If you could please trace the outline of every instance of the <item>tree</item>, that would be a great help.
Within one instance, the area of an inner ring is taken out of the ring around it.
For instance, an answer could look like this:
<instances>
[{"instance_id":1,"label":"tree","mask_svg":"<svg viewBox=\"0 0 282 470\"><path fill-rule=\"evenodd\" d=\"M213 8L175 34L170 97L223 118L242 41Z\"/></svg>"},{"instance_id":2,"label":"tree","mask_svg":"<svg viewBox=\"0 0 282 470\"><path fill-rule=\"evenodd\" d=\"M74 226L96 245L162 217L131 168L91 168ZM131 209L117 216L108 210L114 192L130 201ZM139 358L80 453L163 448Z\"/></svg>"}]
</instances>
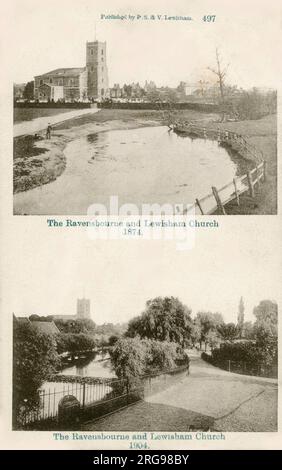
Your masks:
<instances>
[{"instance_id":1,"label":"tree","mask_svg":"<svg viewBox=\"0 0 282 470\"><path fill-rule=\"evenodd\" d=\"M219 336L216 330L211 330L207 333L206 338L206 344L208 344L212 350L218 345L219 341Z\"/></svg>"},{"instance_id":2,"label":"tree","mask_svg":"<svg viewBox=\"0 0 282 470\"><path fill-rule=\"evenodd\" d=\"M233 341L238 335L238 329L234 323L230 323L226 324L223 324L219 326L218 330L223 340L228 341Z\"/></svg>"},{"instance_id":3,"label":"tree","mask_svg":"<svg viewBox=\"0 0 282 470\"><path fill-rule=\"evenodd\" d=\"M188 363L188 357L184 352L181 347L175 343L169 342L165 342L136 338L122 338L117 341L110 351L111 358L116 374L119 378L127 378L131 383L136 382L136 378L138 381L142 375L168 370L176 367L180 362L184 363Z\"/></svg>"},{"instance_id":4,"label":"tree","mask_svg":"<svg viewBox=\"0 0 282 470\"><path fill-rule=\"evenodd\" d=\"M69 352L73 354L84 351L92 351L96 345L95 339L91 335L83 333L60 333L57 337L57 348L59 355L63 352Z\"/></svg>"},{"instance_id":5,"label":"tree","mask_svg":"<svg viewBox=\"0 0 282 470\"><path fill-rule=\"evenodd\" d=\"M115 335L111 335L109 338L108 343L109 346L112 346L119 340L119 336Z\"/></svg>"},{"instance_id":6,"label":"tree","mask_svg":"<svg viewBox=\"0 0 282 470\"><path fill-rule=\"evenodd\" d=\"M256 318L256 320L255 325L266 324L268 325L270 329L273 336L277 336L277 330L278 312L278 308L277 303L270 300L262 300L259 304L259 305L254 308L253 313Z\"/></svg>"},{"instance_id":7,"label":"tree","mask_svg":"<svg viewBox=\"0 0 282 470\"><path fill-rule=\"evenodd\" d=\"M244 320L244 316L245 308L243 298L242 296L240 299L238 313L238 332L241 339L242 335L243 329Z\"/></svg>"},{"instance_id":8,"label":"tree","mask_svg":"<svg viewBox=\"0 0 282 470\"><path fill-rule=\"evenodd\" d=\"M70 319L66 320L60 319L56 320L55 318L55 323L59 330L63 333L92 333L97 330L96 329L95 323L90 319Z\"/></svg>"},{"instance_id":9,"label":"tree","mask_svg":"<svg viewBox=\"0 0 282 470\"><path fill-rule=\"evenodd\" d=\"M34 98L34 81L29 81L31 82L27 82L27 84L25 86L23 93L23 97L28 100L33 100Z\"/></svg>"},{"instance_id":10,"label":"tree","mask_svg":"<svg viewBox=\"0 0 282 470\"><path fill-rule=\"evenodd\" d=\"M161 100L161 96L158 90L154 89L152 89L146 93L146 97L149 102L157 102Z\"/></svg>"},{"instance_id":11,"label":"tree","mask_svg":"<svg viewBox=\"0 0 282 470\"><path fill-rule=\"evenodd\" d=\"M227 66L223 66L221 60L220 54L218 50L218 48L216 48L216 62L217 66L216 69L209 67L207 68L216 75L218 79L220 94L222 102L224 102L225 96L224 90L225 88L225 79L226 77L229 64Z\"/></svg>"},{"instance_id":12,"label":"tree","mask_svg":"<svg viewBox=\"0 0 282 470\"><path fill-rule=\"evenodd\" d=\"M278 353L278 308L277 303L270 300L263 300L255 307L253 312L256 318L256 321L254 325L254 336L256 340L256 343L263 352L264 356L267 358L267 362L276 362Z\"/></svg>"},{"instance_id":13,"label":"tree","mask_svg":"<svg viewBox=\"0 0 282 470\"><path fill-rule=\"evenodd\" d=\"M110 352L112 363L117 376L120 378L132 378L140 376L144 374L146 370L147 358L148 353L146 343L141 341L137 338L122 338L116 343Z\"/></svg>"},{"instance_id":14,"label":"tree","mask_svg":"<svg viewBox=\"0 0 282 470\"><path fill-rule=\"evenodd\" d=\"M44 381L48 380L49 376L54 373L59 365L59 358L56 349L56 342L54 337L38 332L30 323L14 321L13 338L13 414L14 422L20 418L21 411L24 409L31 409L38 405L38 396L37 391Z\"/></svg>"},{"instance_id":15,"label":"tree","mask_svg":"<svg viewBox=\"0 0 282 470\"><path fill-rule=\"evenodd\" d=\"M196 317L196 322L200 327L201 331L200 342L200 349L202 346L202 342L204 342L205 346L205 351L208 343L208 335L210 331L214 331L214 332L218 333L218 328L224 323L222 315L218 313L204 312L199 312Z\"/></svg>"},{"instance_id":16,"label":"tree","mask_svg":"<svg viewBox=\"0 0 282 470\"><path fill-rule=\"evenodd\" d=\"M192 324L191 334L190 336L193 348L198 343L200 343L201 339L201 327L200 323L195 320L194 320Z\"/></svg>"},{"instance_id":17,"label":"tree","mask_svg":"<svg viewBox=\"0 0 282 470\"><path fill-rule=\"evenodd\" d=\"M248 321L249 322L244 322L243 327L243 337L246 339L253 339L254 337L254 326L252 322Z\"/></svg>"},{"instance_id":18,"label":"tree","mask_svg":"<svg viewBox=\"0 0 282 470\"><path fill-rule=\"evenodd\" d=\"M257 341L261 344L266 344L270 342L277 341L277 337L278 333L277 331L278 317L278 307L276 303L269 300L263 300L254 308L253 312L256 318L256 321L254 325L254 334Z\"/></svg>"},{"instance_id":19,"label":"tree","mask_svg":"<svg viewBox=\"0 0 282 470\"><path fill-rule=\"evenodd\" d=\"M160 341L168 341L175 342L183 346L184 346L189 342L192 329L191 311L176 298L172 297L159 297L149 300L146 304L146 310L139 316L130 321L126 335L130 337L140 336L142 338L154 339Z\"/></svg>"}]
</instances>

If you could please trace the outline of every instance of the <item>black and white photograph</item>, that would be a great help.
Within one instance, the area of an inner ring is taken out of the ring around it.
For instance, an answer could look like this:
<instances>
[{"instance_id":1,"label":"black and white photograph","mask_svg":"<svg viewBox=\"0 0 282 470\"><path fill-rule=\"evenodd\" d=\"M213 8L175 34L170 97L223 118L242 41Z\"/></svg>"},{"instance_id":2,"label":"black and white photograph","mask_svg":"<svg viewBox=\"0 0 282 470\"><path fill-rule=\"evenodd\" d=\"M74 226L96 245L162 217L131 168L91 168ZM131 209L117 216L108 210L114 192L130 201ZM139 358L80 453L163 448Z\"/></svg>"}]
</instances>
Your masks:
<instances>
[{"instance_id":1,"label":"black and white photograph","mask_svg":"<svg viewBox=\"0 0 282 470\"><path fill-rule=\"evenodd\" d=\"M73 2L72 8L58 8L54 17L54 4L50 1L43 7L31 0L32 9L21 9L20 31L24 31L25 40L24 51L17 43L14 73L14 117L13 186L15 215L86 215L91 204L101 204L108 209L111 196L117 196L120 204L134 204L140 209L143 204L171 204L177 214L190 210L198 215L215 214L277 214L277 102L275 62L269 62L273 54L272 44L266 40L260 43L258 52L257 36L272 34L272 23L257 22L257 32L243 27L238 19L228 27L219 15L193 16L154 14L154 8L144 5L141 16L138 9L116 8L117 14L105 14L102 2ZM52 35L48 26L52 23Z\"/></svg>"},{"instance_id":2,"label":"black and white photograph","mask_svg":"<svg viewBox=\"0 0 282 470\"><path fill-rule=\"evenodd\" d=\"M219 454L264 450L281 450L281 350L282 260L281 176L282 6L275 0L133 0L50 0L44 3L33 0L11 0L3 5L0 17L1 100L0 107L0 450L35 452L29 462L47 462L37 451L54 451L57 466L97 464L128 468L145 454L144 464L166 463L177 454L181 462L191 466L204 454L210 467ZM123 452L131 454L131 460L107 460L108 451L117 459Z\"/></svg>"},{"instance_id":3,"label":"black and white photograph","mask_svg":"<svg viewBox=\"0 0 282 470\"><path fill-rule=\"evenodd\" d=\"M197 236L197 249L185 252L177 251L172 243L167 247L158 240L157 246L142 243L137 251L134 244L122 249L79 237L79 247L68 262L73 236L46 236L42 247L36 247L36 257L28 261L19 255L17 262L21 269L14 275L17 297L11 300L13 307L13 430L117 431L126 431L208 432L277 432L278 354L278 298L280 294L280 283L269 277L279 262L269 246L264 229L252 239L256 230L252 229L232 244L232 250L222 245L215 232ZM61 259L54 273L50 258ZM26 235L26 252L34 251L28 245L29 231ZM222 231L228 239L230 228Z\"/></svg>"}]
</instances>

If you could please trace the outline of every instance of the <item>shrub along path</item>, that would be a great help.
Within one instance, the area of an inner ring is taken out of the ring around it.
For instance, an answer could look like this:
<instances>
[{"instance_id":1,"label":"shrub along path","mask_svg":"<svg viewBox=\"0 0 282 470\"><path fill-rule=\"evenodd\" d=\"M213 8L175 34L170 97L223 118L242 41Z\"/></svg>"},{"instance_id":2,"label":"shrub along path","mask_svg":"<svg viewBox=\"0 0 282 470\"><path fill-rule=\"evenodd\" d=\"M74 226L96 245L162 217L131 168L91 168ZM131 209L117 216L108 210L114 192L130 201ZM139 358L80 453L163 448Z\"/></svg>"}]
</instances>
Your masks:
<instances>
[{"instance_id":1,"label":"shrub along path","mask_svg":"<svg viewBox=\"0 0 282 470\"><path fill-rule=\"evenodd\" d=\"M146 400L138 403L99 420L84 424L82 430L87 431L91 430L96 431L177 431L208 430L234 432L239 431L258 432L277 431L277 380L258 377L245 376L221 370L205 362L196 354L192 355L191 359L190 374L177 384L162 392L146 398Z\"/></svg>"}]
</instances>

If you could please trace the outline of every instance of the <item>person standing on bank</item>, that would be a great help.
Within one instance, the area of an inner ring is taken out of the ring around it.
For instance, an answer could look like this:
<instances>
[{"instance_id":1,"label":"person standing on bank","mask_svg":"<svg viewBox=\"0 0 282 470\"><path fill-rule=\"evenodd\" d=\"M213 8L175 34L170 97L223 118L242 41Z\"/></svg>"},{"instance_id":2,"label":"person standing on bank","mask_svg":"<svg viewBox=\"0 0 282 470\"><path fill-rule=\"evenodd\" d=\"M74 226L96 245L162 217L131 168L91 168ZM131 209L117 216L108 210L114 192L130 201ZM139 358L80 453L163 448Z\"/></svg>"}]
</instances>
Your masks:
<instances>
[{"instance_id":1,"label":"person standing on bank","mask_svg":"<svg viewBox=\"0 0 282 470\"><path fill-rule=\"evenodd\" d=\"M50 122L47 127L46 134L46 139L51 139L51 132L52 128L50 124Z\"/></svg>"}]
</instances>

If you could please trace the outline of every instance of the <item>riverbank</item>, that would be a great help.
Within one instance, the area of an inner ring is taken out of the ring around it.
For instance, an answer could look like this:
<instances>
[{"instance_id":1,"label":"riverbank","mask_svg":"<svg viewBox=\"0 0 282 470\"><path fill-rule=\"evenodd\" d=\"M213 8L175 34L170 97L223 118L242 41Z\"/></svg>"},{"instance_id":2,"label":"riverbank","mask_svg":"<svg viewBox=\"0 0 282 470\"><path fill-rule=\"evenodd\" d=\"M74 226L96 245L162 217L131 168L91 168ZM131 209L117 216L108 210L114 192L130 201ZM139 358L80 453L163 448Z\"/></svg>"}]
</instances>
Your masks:
<instances>
[{"instance_id":1,"label":"riverbank","mask_svg":"<svg viewBox=\"0 0 282 470\"><path fill-rule=\"evenodd\" d=\"M64 150L67 144L76 139L92 134L105 131L129 129L163 125L167 124L167 115L164 111L146 110L134 110L104 109L95 114L89 114L68 120L54 126L51 140L47 141L44 137L43 132L39 133L41 140L37 141L30 141L27 146L23 138L15 139L14 166L14 192L16 193L40 186L55 180L64 172L66 165ZM254 200L247 195L241 196L241 203L239 207L233 203L229 203L226 207L227 214L275 214L277 209L276 182L277 172L276 143L276 115L271 115L257 121L248 121L224 123L218 123L218 115L203 113L191 110L177 111L177 120L188 120L207 127L226 129L242 134L251 143L263 151L267 166L267 183L262 185ZM231 158L237 166L237 176L245 174L251 163L237 155L232 154Z\"/></svg>"},{"instance_id":2,"label":"riverbank","mask_svg":"<svg viewBox=\"0 0 282 470\"><path fill-rule=\"evenodd\" d=\"M263 153L263 158L266 163L266 182L256 188L255 194L255 198L252 198L246 193L240 196L240 206L237 205L235 200L225 206L226 214L239 215L246 215L250 214L265 215L277 214L277 114L272 114L258 120L220 123L206 123L207 128L226 130L240 134L252 145Z\"/></svg>"},{"instance_id":3,"label":"riverbank","mask_svg":"<svg viewBox=\"0 0 282 470\"><path fill-rule=\"evenodd\" d=\"M85 114L79 117L73 118L61 123L54 125L51 140L46 140L44 131L38 132L39 141L31 135L14 138L14 193L25 191L46 184L55 180L62 174L66 166L66 159L64 154L64 150L67 144L73 140L92 134L106 131L117 130L126 130L138 128L162 125L167 123L166 117L163 112L151 110L140 111L138 110L101 110L97 113L93 114ZM189 115L189 119L215 119L218 117L213 114L206 114L194 111L186 111Z\"/></svg>"}]
</instances>

